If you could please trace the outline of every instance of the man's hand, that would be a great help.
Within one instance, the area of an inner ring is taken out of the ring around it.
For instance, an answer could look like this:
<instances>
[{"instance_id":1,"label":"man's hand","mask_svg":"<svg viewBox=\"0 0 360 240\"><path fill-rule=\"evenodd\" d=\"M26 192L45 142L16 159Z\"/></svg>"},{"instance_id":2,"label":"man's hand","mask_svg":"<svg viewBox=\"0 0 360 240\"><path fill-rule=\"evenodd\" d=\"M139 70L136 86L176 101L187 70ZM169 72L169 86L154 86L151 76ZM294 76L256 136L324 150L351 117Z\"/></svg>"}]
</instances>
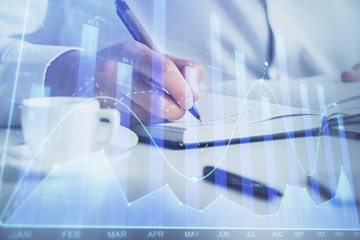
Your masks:
<instances>
[{"instance_id":1,"label":"man's hand","mask_svg":"<svg viewBox=\"0 0 360 240\"><path fill-rule=\"evenodd\" d=\"M342 73L341 78L342 76L342 81L347 82L353 82L360 81L360 64L358 64L354 66L350 71L346 71Z\"/></svg>"},{"instance_id":2,"label":"man's hand","mask_svg":"<svg viewBox=\"0 0 360 240\"><path fill-rule=\"evenodd\" d=\"M105 93L110 96L115 94L112 88L107 87L109 83L117 83L117 94L120 92L124 94L132 101L131 108L141 120L147 122L152 121L156 121L156 118L162 118L172 120L181 118L185 114L185 110L191 108L194 100L198 100L199 96L199 91L198 87L204 76L204 71L201 65L197 63L169 56L165 56L153 51L146 46L135 41L131 41L120 44L111 46L99 52L97 57L98 61L96 75L96 80L103 92L107 90L113 91ZM123 58L128 59L131 63L133 71L133 76L130 91L121 87L122 82L118 82L118 63L123 63ZM158 90L163 88L169 92L170 96ZM160 87L155 87L149 81L153 81ZM192 69L192 74L187 74L187 69Z\"/></svg>"},{"instance_id":3,"label":"man's hand","mask_svg":"<svg viewBox=\"0 0 360 240\"><path fill-rule=\"evenodd\" d=\"M195 62L181 59L155 52L146 46L135 41L131 41L113 45L98 52L96 60L95 80L98 87L95 91L95 95L108 96L119 99L122 98L124 103L129 106L134 113L144 122L155 122L164 119L174 120L183 117L187 109L191 108L194 101L198 100L199 96L199 86L203 79L204 75L204 71L201 65ZM52 63L48 69L46 76L46 85L56 89L56 95L72 95L76 90L74 87L78 72L79 52L73 51L60 57ZM129 84L121 81L129 81L129 79L119 79L118 73L119 63L131 65L132 71L132 78ZM115 105L120 111L133 117L125 107L120 104ZM109 106L112 107L114 102L108 101L99 101L105 107ZM166 89L170 95L166 94L160 89ZM158 87L154 87L154 83L150 83L151 80L157 83ZM136 120L132 119L132 124L137 124Z\"/></svg>"}]
</instances>

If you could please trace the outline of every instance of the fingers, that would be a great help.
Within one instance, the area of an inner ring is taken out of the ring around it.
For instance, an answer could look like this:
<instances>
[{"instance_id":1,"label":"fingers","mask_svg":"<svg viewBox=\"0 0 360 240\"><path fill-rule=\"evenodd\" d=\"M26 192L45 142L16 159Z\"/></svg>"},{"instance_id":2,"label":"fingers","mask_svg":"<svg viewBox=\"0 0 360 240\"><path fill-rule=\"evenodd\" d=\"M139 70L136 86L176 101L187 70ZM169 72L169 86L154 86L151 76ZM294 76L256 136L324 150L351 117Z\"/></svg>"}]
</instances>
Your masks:
<instances>
[{"instance_id":1,"label":"fingers","mask_svg":"<svg viewBox=\"0 0 360 240\"><path fill-rule=\"evenodd\" d=\"M183 76L187 82L192 92L193 96L193 100L196 101L199 99L199 86L203 80L205 73L203 68L202 65L196 62L191 61L177 58L169 55L166 55L167 58L174 62L174 63L180 71Z\"/></svg>"},{"instance_id":2,"label":"fingers","mask_svg":"<svg viewBox=\"0 0 360 240\"><path fill-rule=\"evenodd\" d=\"M184 116L185 112L170 96L160 89L154 87L148 82L138 76L134 76L133 80L133 84L132 91L130 97L133 101L153 115L155 115L165 119L174 120L179 119Z\"/></svg>"},{"instance_id":3,"label":"fingers","mask_svg":"<svg viewBox=\"0 0 360 240\"><path fill-rule=\"evenodd\" d=\"M101 51L98 55L102 56L103 59L107 59L111 58L120 60L124 57L131 60L132 62L133 71L144 76L144 78L150 78L158 83L157 84L166 89L174 99L182 108L187 109L191 108L193 104L193 101L198 99L198 86L201 82L204 75L204 71L200 64L193 62L169 56L165 56L159 53L152 51L151 49L144 45L135 41L129 41L124 43L112 46L106 51ZM194 67L195 71L191 70L186 70Z\"/></svg>"},{"instance_id":4,"label":"fingers","mask_svg":"<svg viewBox=\"0 0 360 240\"><path fill-rule=\"evenodd\" d=\"M198 72L195 68L187 66L184 66L184 67L180 69L181 74L183 75L191 90L193 95L193 99L194 101L198 101L199 97L199 89L198 76Z\"/></svg>"},{"instance_id":5,"label":"fingers","mask_svg":"<svg viewBox=\"0 0 360 240\"><path fill-rule=\"evenodd\" d=\"M193 101L199 99L199 85L202 81L204 76L204 71L201 65L195 62L164 55L153 51L146 46L135 41L130 41L124 43L111 46L103 50L98 53L97 64L96 81L104 86L103 93L115 96L117 91L130 94L128 97L141 108L145 110L150 115L154 115L171 120L181 118L185 113L185 111L193 106ZM124 79L129 79L130 86L124 87L111 88L108 83L110 82L117 83L115 82L123 83ZM130 67L130 74L120 77L119 74L123 75L123 70L119 68L123 62ZM149 83L149 79L157 83L158 87L153 86ZM166 89L170 96L163 92L162 88Z\"/></svg>"},{"instance_id":6,"label":"fingers","mask_svg":"<svg viewBox=\"0 0 360 240\"><path fill-rule=\"evenodd\" d=\"M154 80L160 87L165 88L176 102L178 104L184 109L188 109L192 107L193 103L193 96L192 91L177 67L172 61L161 54L153 51L146 46L140 43L133 41L122 44L122 54L128 58L133 60L133 70L138 74L142 75L145 79L148 78Z\"/></svg>"},{"instance_id":7,"label":"fingers","mask_svg":"<svg viewBox=\"0 0 360 240\"><path fill-rule=\"evenodd\" d=\"M355 82L360 81L360 64L356 64L352 69L353 70L343 72L341 75L342 81L347 82Z\"/></svg>"},{"instance_id":8,"label":"fingers","mask_svg":"<svg viewBox=\"0 0 360 240\"><path fill-rule=\"evenodd\" d=\"M177 103L184 109L186 110L192 107L194 98L190 87L181 73L174 63L165 57L165 61L161 61L153 60L153 68L155 68L153 74L153 79L167 90L175 101Z\"/></svg>"},{"instance_id":9,"label":"fingers","mask_svg":"<svg viewBox=\"0 0 360 240\"><path fill-rule=\"evenodd\" d=\"M127 104L134 112L134 114L139 114L141 115L135 115L140 118L144 122L157 122L156 118L162 119L177 120L184 116L185 112L171 97L159 88L155 88L147 81L139 75L133 74L131 86L125 85L121 82L101 80L98 80L97 83L99 90L96 94L98 96L110 96L124 102L127 99L131 99L131 105ZM134 115L133 118L137 118ZM111 102L109 106L111 107ZM142 111L139 110L140 107Z\"/></svg>"},{"instance_id":10,"label":"fingers","mask_svg":"<svg viewBox=\"0 0 360 240\"><path fill-rule=\"evenodd\" d=\"M201 84L205 74L205 72L201 64L190 60L180 59L170 55L165 55L166 57L175 63L175 65L181 70L186 68L184 67L189 67L196 70L197 76L196 81L199 83L197 84Z\"/></svg>"}]
</instances>

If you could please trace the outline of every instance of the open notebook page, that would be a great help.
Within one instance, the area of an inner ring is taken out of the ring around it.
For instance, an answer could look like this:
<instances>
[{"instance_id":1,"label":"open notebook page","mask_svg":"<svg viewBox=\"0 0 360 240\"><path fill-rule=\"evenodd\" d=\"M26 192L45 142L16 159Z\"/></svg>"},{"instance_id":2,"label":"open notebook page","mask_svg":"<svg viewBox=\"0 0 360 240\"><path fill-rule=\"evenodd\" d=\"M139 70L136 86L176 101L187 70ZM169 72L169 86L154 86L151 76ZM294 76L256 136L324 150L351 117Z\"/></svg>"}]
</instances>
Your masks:
<instances>
[{"instance_id":1,"label":"open notebook page","mask_svg":"<svg viewBox=\"0 0 360 240\"><path fill-rule=\"evenodd\" d=\"M308 127L303 119L306 118L320 115L317 112L269 103L268 99L262 97L262 101L257 101L216 94L205 93L201 95L201 100L196 104L202 117L202 123L188 112L182 119L175 121L147 126L150 133L153 138L162 139L187 143L192 143L212 141L227 140L231 137L236 138L248 136L276 133L285 131L290 132L294 130L294 122L296 130L308 128L313 128L315 124L319 125L318 116L316 121L312 120ZM141 131L141 125L134 130L141 135L145 135L144 131ZM291 124L288 120L291 119Z\"/></svg>"}]
</instances>

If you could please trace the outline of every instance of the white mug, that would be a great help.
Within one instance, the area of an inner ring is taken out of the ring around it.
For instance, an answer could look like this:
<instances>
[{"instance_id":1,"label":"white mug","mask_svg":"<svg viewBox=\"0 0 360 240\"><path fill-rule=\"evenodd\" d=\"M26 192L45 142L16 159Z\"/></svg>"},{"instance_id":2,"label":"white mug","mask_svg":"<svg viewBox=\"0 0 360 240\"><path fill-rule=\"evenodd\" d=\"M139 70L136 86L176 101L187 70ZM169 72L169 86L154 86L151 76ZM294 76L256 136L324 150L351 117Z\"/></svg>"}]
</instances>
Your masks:
<instances>
[{"instance_id":1,"label":"white mug","mask_svg":"<svg viewBox=\"0 0 360 240\"><path fill-rule=\"evenodd\" d=\"M64 97L46 97L42 98L36 98L28 99L23 101L21 118L22 124L22 129L25 142L29 148L37 158L45 160L52 163L59 163L90 154L105 147L111 143L118 129L120 122L120 115L118 111L114 109L101 109L98 101L93 99L86 98Z\"/></svg>"}]
</instances>

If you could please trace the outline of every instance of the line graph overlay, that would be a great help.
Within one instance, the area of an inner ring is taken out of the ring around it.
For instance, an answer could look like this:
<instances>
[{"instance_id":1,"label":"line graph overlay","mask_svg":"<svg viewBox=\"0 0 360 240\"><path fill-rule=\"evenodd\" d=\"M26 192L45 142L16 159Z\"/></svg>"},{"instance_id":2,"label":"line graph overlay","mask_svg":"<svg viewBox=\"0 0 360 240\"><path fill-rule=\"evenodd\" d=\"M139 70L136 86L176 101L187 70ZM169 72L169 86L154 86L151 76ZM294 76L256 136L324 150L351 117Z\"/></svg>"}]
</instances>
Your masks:
<instances>
[{"instance_id":1,"label":"line graph overlay","mask_svg":"<svg viewBox=\"0 0 360 240\"><path fill-rule=\"evenodd\" d=\"M28 22L29 12L31 1L32 0L27 0L26 3L26 9L24 18L24 22L21 35L21 41L19 49L19 53L16 66L16 72L14 82L14 86L12 92L11 100L10 105L10 111L8 121L4 147L4 153L2 154L0 174L0 196L2 192L2 182L4 173L4 169L6 157L6 152L8 147L8 143L10 135L10 127L12 123L13 114L14 110L15 98L16 95L19 78L21 64L22 62L23 52L25 41L25 36ZM2 218L1 217L0 220L0 224L2 220Z\"/></svg>"},{"instance_id":2,"label":"line graph overlay","mask_svg":"<svg viewBox=\"0 0 360 240\"><path fill-rule=\"evenodd\" d=\"M38 186L17 209L7 221L4 226L28 227L35 226L45 228L51 228L59 226L96 227L124 227L128 228L147 227L178 228L190 226L200 228L211 228L215 227L232 228L277 228L290 229L294 228L319 229L329 229L333 228L350 229L360 228L357 218L356 209L352 203L354 197L349 183L342 168L340 176L336 197L316 206L305 188L287 186L281 204L277 213L269 215L258 215L221 195L206 207L202 209L198 209L188 206L179 200L170 187L166 185L132 202L128 201L114 174L111 166L103 150L91 155L62 165L52 171ZM141 217L149 213L148 208L154 205L161 206L161 211L151 212L151 217L153 221L149 223L147 218ZM214 221L214 219L227 219L227 221ZM328 218L335 213L336 218ZM318 219L325 219L319 222Z\"/></svg>"},{"instance_id":3,"label":"line graph overlay","mask_svg":"<svg viewBox=\"0 0 360 240\"><path fill-rule=\"evenodd\" d=\"M98 97L91 98L79 104L79 106L75 107L62 117L59 122L44 140L40 147L33 158L29 162L28 166L25 170L23 174L19 179L14 191L8 201L0 217L0 221L4 221L5 215L13 201L14 196L23 182L24 178L31 168L32 165L39 155L47 140L53 135L56 130L66 118L80 107L81 105L96 99L99 100L110 100L114 101L114 104L120 104L126 108L136 119L139 122L150 139L155 146L161 156L175 173L185 179L195 182L204 179L214 172L222 162L234 137L235 133L240 121L240 115L238 115L235 125L230 138L224 150L220 155L220 159L216 161L215 168L206 175L201 177L191 176L187 176L176 169L176 168L166 157L163 152L152 137L150 133L142 122L136 114L125 104L121 101L112 97L104 96L96 96ZM305 175L310 176L314 173L318 162L319 140L317 138L317 147L315 160L313 169L308 173L304 169L297 153L292 139L289 133L287 132L287 137L289 138L291 145L295 154L296 159L302 171ZM275 100L276 104L279 108L280 113L283 114L281 110L280 105L274 93L269 85L265 81L260 79L260 80L254 82L250 87L245 97L245 101L243 103L240 108L240 112L242 112L244 108L246 100L255 87L259 84L263 85L268 88L272 96ZM327 106L321 116L322 120L326 115L327 109L333 106L336 106L336 103ZM290 131L284 120L285 128L288 132ZM323 122L321 122L320 129L324 128L323 127ZM130 91L129 93L125 95L131 95ZM146 94L149 92L144 92L142 94Z\"/></svg>"}]
</instances>

